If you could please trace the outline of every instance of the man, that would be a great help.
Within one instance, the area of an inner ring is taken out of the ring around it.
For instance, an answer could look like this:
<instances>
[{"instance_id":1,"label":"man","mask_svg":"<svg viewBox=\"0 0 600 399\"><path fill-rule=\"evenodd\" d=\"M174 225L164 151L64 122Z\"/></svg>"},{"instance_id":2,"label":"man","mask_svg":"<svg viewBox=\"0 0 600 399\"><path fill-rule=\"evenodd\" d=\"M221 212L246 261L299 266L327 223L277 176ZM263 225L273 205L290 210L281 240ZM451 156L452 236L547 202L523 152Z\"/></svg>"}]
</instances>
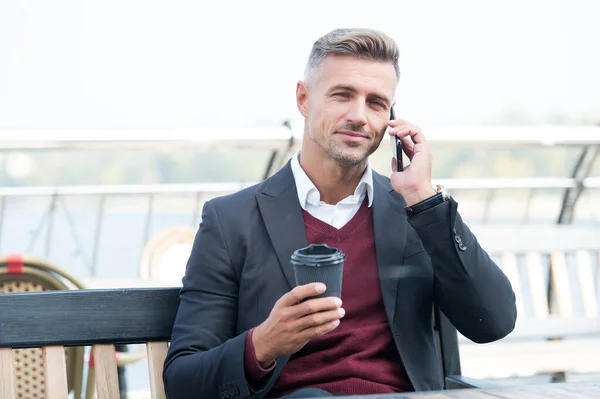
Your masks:
<instances>
[{"instance_id":1,"label":"man","mask_svg":"<svg viewBox=\"0 0 600 399\"><path fill-rule=\"evenodd\" d=\"M308 61L304 80L297 84L296 94L298 109L305 119L302 148L278 173L256 186L206 202L184 279L180 305L164 370L165 388L169 399L196 398L262 398L384 393L443 389L443 383L436 354L431 310L436 304L464 336L481 343L497 340L512 332L516 319L515 299L509 281L484 252L457 212L456 201L431 187L431 151L420 128L404 120L389 120L399 75L398 50L392 39L376 30L333 30L315 43ZM345 253L342 298L311 298L327 288L317 283L296 287L290 257L293 251L312 243L323 243L339 248ZM368 158L378 147L389 127L389 134L401 138L411 166L386 178L370 169Z\"/></svg>"}]
</instances>

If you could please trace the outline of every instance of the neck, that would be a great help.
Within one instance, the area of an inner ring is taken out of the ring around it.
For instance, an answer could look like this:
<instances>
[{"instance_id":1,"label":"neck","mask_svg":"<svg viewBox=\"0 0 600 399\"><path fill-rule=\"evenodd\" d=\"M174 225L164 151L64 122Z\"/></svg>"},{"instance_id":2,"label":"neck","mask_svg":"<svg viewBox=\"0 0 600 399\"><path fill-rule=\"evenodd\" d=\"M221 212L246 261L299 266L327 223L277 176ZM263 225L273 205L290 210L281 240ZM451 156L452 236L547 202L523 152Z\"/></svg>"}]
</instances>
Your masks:
<instances>
[{"instance_id":1,"label":"neck","mask_svg":"<svg viewBox=\"0 0 600 399\"><path fill-rule=\"evenodd\" d=\"M318 190L320 194L321 200L328 204L334 205L343 199L353 194L364 173L367 166L367 159L359 164L347 167L341 166L327 156L323 157L316 156L317 151L304 151L304 145L299 158L300 165Z\"/></svg>"}]
</instances>

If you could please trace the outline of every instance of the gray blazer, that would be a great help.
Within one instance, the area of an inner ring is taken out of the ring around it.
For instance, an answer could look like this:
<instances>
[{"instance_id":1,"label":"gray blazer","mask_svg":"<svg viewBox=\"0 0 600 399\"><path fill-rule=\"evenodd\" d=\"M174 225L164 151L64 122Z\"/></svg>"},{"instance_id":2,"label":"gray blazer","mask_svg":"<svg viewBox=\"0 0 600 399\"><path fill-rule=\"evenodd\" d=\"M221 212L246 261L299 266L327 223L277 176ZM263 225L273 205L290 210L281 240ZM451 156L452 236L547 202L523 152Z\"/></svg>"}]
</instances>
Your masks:
<instances>
[{"instance_id":1,"label":"gray blazer","mask_svg":"<svg viewBox=\"0 0 600 399\"><path fill-rule=\"evenodd\" d=\"M247 331L265 320L277 300L296 285L289 260L293 250L307 245L301 209L290 163L262 183L233 194L207 201L203 208L202 219L188 263L180 296L181 300L163 373L166 394L171 399L196 398L265 398L290 356L281 356L273 373L258 391L252 391L246 382L244 370L244 350ZM512 331L516 321L515 297L508 279L480 246L457 212L457 202L450 200L407 220L405 202L392 188L388 178L374 172L373 218L379 276L385 309L396 346L414 388L418 391L443 389L443 383L434 340L432 308L436 304L462 334L475 342L484 343L498 340Z\"/></svg>"}]
</instances>

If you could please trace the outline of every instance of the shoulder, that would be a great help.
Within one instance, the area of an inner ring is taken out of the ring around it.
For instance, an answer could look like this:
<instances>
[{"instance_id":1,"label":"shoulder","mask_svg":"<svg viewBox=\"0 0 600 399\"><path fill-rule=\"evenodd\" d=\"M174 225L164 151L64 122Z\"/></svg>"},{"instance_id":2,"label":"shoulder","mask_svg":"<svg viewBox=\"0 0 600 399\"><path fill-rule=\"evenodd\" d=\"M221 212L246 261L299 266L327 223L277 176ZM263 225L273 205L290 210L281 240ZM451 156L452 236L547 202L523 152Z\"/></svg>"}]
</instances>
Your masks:
<instances>
[{"instance_id":1,"label":"shoulder","mask_svg":"<svg viewBox=\"0 0 600 399\"><path fill-rule=\"evenodd\" d=\"M223 214L234 216L243 216L247 218L252 216L258 208L257 197L263 195L270 197L276 197L280 195L291 188L295 188L295 181L289 161L285 166L272 176L261 182L245 188L233 193L213 198L207 202L209 207L212 207L219 216Z\"/></svg>"},{"instance_id":2,"label":"shoulder","mask_svg":"<svg viewBox=\"0 0 600 399\"><path fill-rule=\"evenodd\" d=\"M255 203L255 199L256 193L260 192L265 182L261 182L242 189L233 193L217 196L206 201L205 207L209 207L219 214L227 214L242 211Z\"/></svg>"}]
</instances>

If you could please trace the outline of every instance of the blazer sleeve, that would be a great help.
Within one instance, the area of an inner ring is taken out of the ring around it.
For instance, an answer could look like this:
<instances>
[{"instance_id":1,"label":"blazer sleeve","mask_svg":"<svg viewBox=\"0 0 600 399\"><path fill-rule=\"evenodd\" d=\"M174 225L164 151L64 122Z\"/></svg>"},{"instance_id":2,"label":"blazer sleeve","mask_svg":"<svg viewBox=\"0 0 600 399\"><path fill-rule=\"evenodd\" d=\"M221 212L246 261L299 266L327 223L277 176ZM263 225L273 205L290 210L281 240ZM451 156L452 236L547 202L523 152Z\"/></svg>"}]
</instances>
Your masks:
<instances>
[{"instance_id":1,"label":"blazer sleeve","mask_svg":"<svg viewBox=\"0 0 600 399\"><path fill-rule=\"evenodd\" d=\"M262 392L251 391L246 381L244 369L244 354L247 331L236 336L236 330L238 306L238 283L227 245L227 241L222 231L219 218L212 203L208 200L203 207L202 218L187 265L180 296L180 303L173 327L171 342L164 365L163 378L166 394L169 399L199 398L250 398Z\"/></svg>"},{"instance_id":2,"label":"blazer sleeve","mask_svg":"<svg viewBox=\"0 0 600 399\"><path fill-rule=\"evenodd\" d=\"M511 284L503 272L493 261L479 244L476 238L463 221L457 210L458 204L452 199L408 219L429 257L434 274L434 302L462 335L477 343L487 343L503 338L514 329L517 315L515 297Z\"/></svg>"}]
</instances>

